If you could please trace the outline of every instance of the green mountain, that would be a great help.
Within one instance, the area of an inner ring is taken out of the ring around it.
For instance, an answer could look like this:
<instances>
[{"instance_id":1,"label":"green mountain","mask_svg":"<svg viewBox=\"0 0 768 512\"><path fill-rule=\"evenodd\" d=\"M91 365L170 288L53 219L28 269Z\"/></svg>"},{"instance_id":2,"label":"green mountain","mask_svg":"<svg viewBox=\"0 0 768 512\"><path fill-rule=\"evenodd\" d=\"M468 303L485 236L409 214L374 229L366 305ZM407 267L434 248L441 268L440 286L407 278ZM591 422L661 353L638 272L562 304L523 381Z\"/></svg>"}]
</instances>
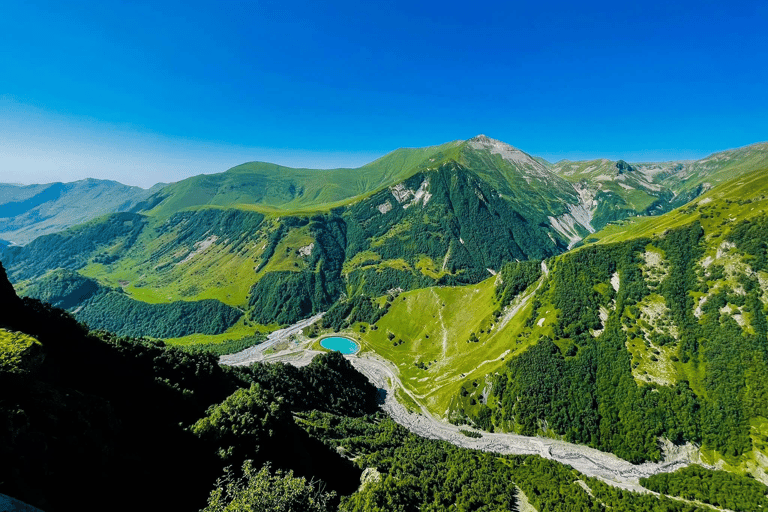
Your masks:
<instances>
[{"instance_id":1,"label":"green mountain","mask_svg":"<svg viewBox=\"0 0 768 512\"><path fill-rule=\"evenodd\" d=\"M350 170L312 171L281 168L272 176L263 164L170 185L130 211L106 215L20 246L3 247L0 257L20 294L64 307L90 327L167 339L175 345L243 339L325 310L321 330L353 333L363 346L394 363L405 390L397 396L408 405L478 429L557 437L605 450L633 462L662 459L665 450L689 450L693 458L730 473L697 468L644 480L649 489L734 510L761 510L764 506L768 448L768 168L765 143L716 154L700 161L656 164L601 161L551 164L493 139L481 137L423 150L399 150L377 161L378 168L344 194L343 178ZM371 416L372 389L340 357L328 356L304 370L258 365L231 373L218 367L213 356L105 334L89 335L66 314L28 298L20 301L0 274L3 389L21 391L1 403L4 457L22 470L0 474L0 492L23 498L39 495L60 507L80 489L68 476L55 489L41 484L44 475L65 475L58 453L89 466L87 473L107 496L121 491L121 480L163 482L162 474L175 472L169 490L190 484L204 491L228 463L238 472L208 498L211 511L260 489L309 489L291 475L256 469L265 461L311 478L330 460L339 471L330 488L343 498L322 497L343 510L464 506L469 509L497 495L501 510L516 506L513 481L539 510L637 509L696 510L696 504L619 492L562 466L533 457L504 457L467 451L412 436L382 416ZM30 464L22 462L35 439L51 447ZM187 457L208 457L210 473L194 475ZM131 475L104 482L114 464ZM191 506L203 507L200 493L186 496ZM84 444L75 432L85 432L98 443ZM355 492L365 468L371 481ZM166 510L174 500L159 490ZM163 464L153 466L155 453L164 453ZM135 396L148 396L146 411ZM130 442L124 432L143 432ZM325 186L313 179L334 176Z\"/></svg>"},{"instance_id":2,"label":"green mountain","mask_svg":"<svg viewBox=\"0 0 768 512\"><path fill-rule=\"evenodd\" d=\"M764 169L740 176L717 186L691 204L661 216L635 220L594 235L595 243L547 260L549 274L531 283L528 304L512 320L513 330L506 335L513 357L503 364L495 330L502 327L489 313L492 301L485 307L486 331L478 336L478 349L488 346L493 350L482 357L494 364L463 382L450 404L449 414L487 429L512 430L527 434L557 435L612 452L632 462L660 458L658 438L698 445L702 460L765 480L768 449L768 395L764 389L768 371L768 332L765 319L768 300L768 178Z\"/></svg>"},{"instance_id":3,"label":"green mountain","mask_svg":"<svg viewBox=\"0 0 768 512\"><path fill-rule=\"evenodd\" d=\"M75 509L85 511L122 510L258 510L347 511L452 509L517 510L530 505L539 510L646 510L693 512L706 510L691 502L691 498L736 510L757 510L766 505L766 487L748 478L701 468L651 477L645 484L662 496L624 491L537 455L504 455L467 449L414 435L376 410L377 390L337 352L325 353L301 369L281 364L256 364L248 368L221 368L211 354L186 352L149 341L88 332L66 313L31 299L18 300L0 265L0 441L0 504L13 507L9 495L49 512Z\"/></svg>"},{"instance_id":4,"label":"green mountain","mask_svg":"<svg viewBox=\"0 0 768 512\"><path fill-rule=\"evenodd\" d=\"M717 153L698 161L680 161L660 163L628 163L622 160L614 161L603 159L578 162L562 161L552 165L551 171L572 183L579 193L582 207L581 215L589 219L589 230L593 232L601 229L609 223L631 217L660 215L686 203L718 184L752 171L768 167L768 143L760 143L741 148Z\"/></svg>"},{"instance_id":5,"label":"green mountain","mask_svg":"<svg viewBox=\"0 0 768 512\"><path fill-rule=\"evenodd\" d=\"M25 186L8 184L0 184L0 239L22 245L27 243L39 236L56 232L109 213L128 211L162 188L162 183L148 189L127 186L113 181L90 179L75 182Z\"/></svg>"},{"instance_id":6,"label":"green mountain","mask_svg":"<svg viewBox=\"0 0 768 512\"><path fill-rule=\"evenodd\" d=\"M44 299L68 296L70 283L55 271L65 268L95 282L99 291L66 305L81 321L127 334L174 338L181 343L250 337L255 329L267 330L329 308L341 297L366 296L376 297L393 290L413 290L433 286L477 284L501 269L505 262L546 258L565 251L604 224L640 214L657 214L675 205L685 194L703 191L708 169L714 181L743 172L764 161L766 152L758 145L719 154L690 165L657 164L662 171L648 171L650 164L594 163L550 165L500 141L482 136L423 149L401 149L359 169L313 170L285 168L267 164L244 164L221 174L200 176L167 186L127 213L114 214L34 241L24 247L7 247L2 254L12 280L24 294ZM180 323L175 319L191 315L201 321ZM652 183L649 176L667 185Z\"/></svg>"}]
</instances>

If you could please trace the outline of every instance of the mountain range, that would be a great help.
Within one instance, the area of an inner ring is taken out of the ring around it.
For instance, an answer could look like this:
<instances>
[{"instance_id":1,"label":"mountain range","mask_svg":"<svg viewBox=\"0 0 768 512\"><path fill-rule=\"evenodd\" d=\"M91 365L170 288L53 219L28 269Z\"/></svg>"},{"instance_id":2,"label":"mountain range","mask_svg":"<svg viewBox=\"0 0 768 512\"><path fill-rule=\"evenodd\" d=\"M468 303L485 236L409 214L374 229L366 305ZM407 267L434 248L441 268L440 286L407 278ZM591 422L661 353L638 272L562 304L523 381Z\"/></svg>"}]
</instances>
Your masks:
<instances>
[{"instance_id":1,"label":"mountain range","mask_svg":"<svg viewBox=\"0 0 768 512\"><path fill-rule=\"evenodd\" d=\"M394 363L404 387L403 402L439 417L485 430L552 436L599 448L636 463L663 458L663 442L694 447L699 461L768 482L768 331L765 306L768 301L768 143L716 153L702 160L654 163L601 160L551 163L483 135L427 148L397 150L359 169L308 170L251 162L218 174L199 176L139 193L112 212L95 211L86 221L0 249L0 259L19 293L65 309L90 327L128 336L160 338L176 347L244 340L325 311L320 331L353 334L366 349ZM43 189L0 205L8 214L48 208ZM29 234L44 227L33 223L24 228Z\"/></svg>"}]
</instances>

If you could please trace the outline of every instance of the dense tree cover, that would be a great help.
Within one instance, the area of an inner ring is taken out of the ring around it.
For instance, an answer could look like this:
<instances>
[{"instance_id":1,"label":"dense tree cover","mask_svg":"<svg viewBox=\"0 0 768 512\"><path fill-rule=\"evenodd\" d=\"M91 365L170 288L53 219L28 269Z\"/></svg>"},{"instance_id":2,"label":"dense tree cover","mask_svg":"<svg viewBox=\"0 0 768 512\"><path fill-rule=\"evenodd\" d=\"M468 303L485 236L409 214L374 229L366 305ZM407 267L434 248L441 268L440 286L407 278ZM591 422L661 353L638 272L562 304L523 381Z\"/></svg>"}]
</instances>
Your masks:
<instances>
[{"instance_id":1,"label":"dense tree cover","mask_svg":"<svg viewBox=\"0 0 768 512\"><path fill-rule=\"evenodd\" d=\"M104 332L90 333L66 313L32 299L18 300L9 285L0 278L0 291L5 307L0 312L0 327L26 332L40 339L44 353L24 375L0 371L0 491L48 510L99 510L108 502L111 510L194 510L203 507L208 496L208 510L333 510L426 510L512 510L518 485L538 510L600 510L603 503L620 510L693 510L685 507L627 493L588 480L594 499L574 482L581 477L568 467L536 457L505 457L462 449L445 443L418 438L376 411L376 390L340 353L332 352L319 356L304 368L257 364L245 369L222 369L212 353L190 353L149 340L120 337ZM382 479L370 475L364 488L356 493L363 468L376 467ZM237 470L223 470L227 463Z\"/></svg>"},{"instance_id":2,"label":"dense tree cover","mask_svg":"<svg viewBox=\"0 0 768 512\"><path fill-rule=\"evenodd\" d=\"M390 295L382 308L370 297L361 294L355 296L348 300L339 300L327 311L322 320L322 324L323 328L329 328L338 331L351 325L357 322L365 322L372 325L376 323L388 311L394 295Z\"/></svg>"},{"instance_id":3,"label":"dense tree cover","mask_svg":"<svg viewBox=\"0 0 768 512\"><path fill-rule=\"evenodd\" d=\"M723 471L710 470L697 465L692 465L672 473L663 473L640 479L641 485L653 491L690 500L696 500L738 512L751 512L768 509L768 487L752 478L747 477Z\"/></svg>"},{"instance_id":4,"label":"dense tree cover","mask_svg":"<svg viewBox=\"0 0 768 512\"><path fill-rule=\"evenodd\" d=\"M745 221L736 226L728 236L728 240L736 244L737 248L748 256L746 260L755 271L759 270L768 271L768 218L764 215L754 219Z\"/></svg>"},{"instance_id":5,"label":"dense tree cover","mask_svg":"<svg viewBox=\"0 0 768 512\"><path fill-rule=\"evenodd\" d=\"M132 299L120 291L102 289L102 291L87 300L75 313L75 317L93 328L108 330L125 336L147 336L157 338L171 338L180 337L195 333L208 334L220 334L236 323L243 314L240 310L227 305L215 299L207 299L196 301L175 301L170 303L152 304Z\"/></svg>"},{"instance_id":6,"label":"dense tree cover","mask_svg":"<svg viewBox=\"0 0 768 512\"><path fill-rule=\"evenodd\" d=\"M101 248L119 245L121 252L130 248L147 225L147 218L141 215L130 213L117 213L87 223L63 232L42 236L23 246L12 246L4 248L0 254L12 282L39 277L49 270L59 268L77 270L85 266L93 253Z\"/></svg>"},{"instance_id":7,"label":"dense tree cover","mask_svg":"<svg viewBox=\"0 0 768 512\"><path fill-rule=\"evenodd\" d=\"M498 309L500 310L509 305L512 299L529 287L533 283L541 277L541 263L537 261L526 261L524 262L518 262L508 263L503 266L499 273L501 283L495 288L495 298L498 302Z\"/></svg>"},{"instance_id":8,"label":"dense tree cover","mask_svg":"<svg viewBox=\"0 0 768 512\"><path fill-rule=\"evenodd\" d=\"M93 336L64 312L26 298L15 315L7 316L4 308L0 321L4 327L29 333L41 341L43 354L33 371L20 375L0 372L0 476L0 491L47 510L70 510L75 502L79 510L101 510L106 502L115 510L133 510L145 508L145 496L152 496L159 509L196 508L204 496L195 486L207 487L217 474L215 454L195 448L195 438L180 427L179 423L191 423L202 415L208 405L220 401L236 388L235 383L219 367L215 358L204 355L192 355L146 343L138 343L119 338ZM142 493L125 491L142 488Z\"/></svg>"},{"instance_id":9,"label":"dense tree cover","mask_svg":"<svg viewBox=\"0 0 768 512\"><path fill-rule=\"evenodd\" d=\"M425 510L510 511L518 508L517 487L523 491L531 504L540 512L602 511L609 507L615 510L691 512L701 510L693 505L625 491L611 487L598 480L585 477L567 466L535 456L507 456L460 448L447 442L424 439L412 434L383 415L354 418L342 417L326 413L313 412L300 414L299 422L306 431L337 450L348 454L361 469L374 468L380 477L369 479L356 494L342 498L339 509L345 511L408 511ZM579 480L587 484L590 492L578 484Z\"/></svg>"},{"instance_id":10,"label":"dense tree cover","mask_svg":"<svg viewBox=\"0 0 768 512\"><path fill-rule=\"evenodd\" d=\"M36 279L26 290L26 296L37 299L63 309L75 308L101 290L102 288L96 281L82 276L76 272L64 268L48 273L44 278Z\"/></svg>"},{"instance_id":11,"label":"dense tree cover","mask_svg":"<svg viewBox=\"0 0 768 512\"><path fill-rule=\"evenodd\" d=\"M195 333L220 334L236 323L243 313L239 310L214 299L195 301L177 301L169 303L152 304L132 299L120 290L111 289L100 285L95 281L68 270L62 269L53 272L30 285L25 292L29 296L72 311L76 319L87 324L92 328L106 330L125 336L164 338L180 337Z\"/></svg>"},{"instance_id":12,"label":"dense tree cover","mask_svg":"<svg viewBox=\"0 0 768 512\"><path fill-rule=\"evenodd\" d=\"M336 495L332 492L323 492L321 484L301 478L294 477L292 472L285 473L279 470L271 473L267 464L257 471L249 461L245 461L242 469L243 477L237 478L228 470L224 477L218 481L216 487L209 497L208 504L202 512L259 512L263 511L286 512L294 511L309 512L329 512L335 509L330 503Z\"/></svg>"},{"instance_id":13,"label":"dense tree cover","mask_svg":"<svg viewBox=\"0 0 768 512\"><path fill-rule=\"evenodd\" d=\"M281 396L291 410L298 411L306 411L316 409L353 416L360 416L376 411L376 389L367 379L354 369L350 363L338 352L333 351L313 359L309 365L299 368L282 363L266 365L255 365L241 370L242 377L246 382L255 383L271 389L277 396Z\"/></svg>"},{"instance_id":14,"label":"dense tree cover","mask_svg":"<svg viewBox=\"0 0 768 512\"><path fill-rule=\"evenodd\" d=\"M239 389L220 403L209 408L206 416L196 422L191 428L192 433L219 446L219 456L226 461L235 458L242 460L246 454L235 453L239 447L245 447L249 454L257 453L263 445L274 441L277 436L277 431L288 421L289 411L283 404L283 397L277 397L254 382L249 389Z\"/></svg>"},{"instance_id":15,"label":"dense tree cover","mask_svg":"<svg viewBox=\"0 0 768 512\"><path fill-rule=\"evenodd\" d=\"M219 356L233 354L262 343L267 337L262 334L253 334L255 335L246 336L239 339L231 339L220 342L202 343L198 343L187 345L179 345L178 348L185 351L194 353L199 352L207 352Z\"/></svg>"},{"instance_id":16,"label":"dense tree cover","mask_svg":"<svg viewBox=\"0 0 768 512\"><path fill-rule=\"evenodd\" d=\"M705 394L696 394L685 379L669 387L651 384L638 385L633 376L631 356L626 347L627 336L636 336L637 304L651 293L640 269L647 239L606 246L587 247L554 260L549 291L542 291L558 310L558 321L554 328L555 342L547 337L507 364L506 368L494 378L491 406L479 405L468 413L475 424L486 429L516 430L530 435L548 429L572 441L587 444L636 462L660 457L656 439L661 435L675 442L701 442L728 456L737 456L751 449L749 418L768 413L768 345L764 307L760 298L760 287L755 277L742 276L743 296L725 287L710 295L702 307L703 315L698 319L693 315L694 302L690 292L700 290L696 264L701 255L702 228L697 223L669 232L656 242L670 263L668 276L655 288L664 298L679 337L653 335L656 342L676 348L676 360L707 368L703 379ZM726 304L741 305L752 320L754 333L739 326L731 316L721 311ZM607 283L616 272L621 284L617 293ZM604 326L598 314L601 306L612 312ZM597 338L590 333L596 329L604 329ZM564 356L559 346L571 347Z\"/></svg>"},{"instance_id":17,"label":"dense tree cover","mask_svg":"<svg viewBox=\"0 0 768 512\"><path fill-rule=\"evenodd\" d=\"M344 248L346 244L346 225L342 219L331 213L327 215L315 215L309 221L309 228L315 244L306 268L300 272L283 271L266 274L251 288L249 304L252 308L251 318L260 323L267 324L275 322L281 324L289 324L318 311L326 310L337 300L344 288L341 272L344 260Z\"/></svg>"}]
</instances>

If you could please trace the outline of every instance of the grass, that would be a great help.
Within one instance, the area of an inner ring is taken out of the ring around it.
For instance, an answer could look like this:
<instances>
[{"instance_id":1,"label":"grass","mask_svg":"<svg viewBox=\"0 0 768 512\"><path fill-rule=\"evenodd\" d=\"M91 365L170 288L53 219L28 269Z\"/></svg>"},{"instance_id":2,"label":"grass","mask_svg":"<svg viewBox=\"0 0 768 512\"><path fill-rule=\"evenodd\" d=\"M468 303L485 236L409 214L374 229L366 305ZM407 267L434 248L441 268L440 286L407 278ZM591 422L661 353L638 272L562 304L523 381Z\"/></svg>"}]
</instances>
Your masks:
<instances>
[{"instance_id":1,"label":"grass","mask_svg":"<svg viewBox=\"0 0 768 512\"><path fill-rule=\"evenodd\" d=\"M24 370L24 356L33 345L40 345L40 342L28 335L23 333L0 329L0 367L4 371L12 373Z\"/></svg>"},{"instance_id":2,"label":"grass","mask_svg":"<svg viewBox=\"0 0 768 512\"><path fill-rule=\"evenodd\" d=\"M403 293L396 298L387 314L377 322L378 329L360 335L363 349L373 351L397 365L403 386L435 416L448 416L452 401L465 381L480 378L495 371L504 363L502 358L520 353L539 336L531 336L522 341L517 336L525 330L524 320L530 312L530 304L524 307L504 325L494 320L493 313L496 306L494 302L495 276L476 285L459 287L432 287ZM469 341L474 332L478 342ZM389 339L388 333L394 334L393 340Z\"/></svg>"},{"instance_id":3,"label":"grass","mask_svg":"<svg viewBox=\"0 0 768 512\"><path fill-rule=\"evenodd\" d=\"M267 325L263 325L254 323L242 317L238 322L225 332L217 335L193 334L184 337L164 339L164 341L172 345L188 346L198 344L208 344L223 343L228 341L237 340L255 335L268 333L279 328L277 324Z\"/></svg>"},{"instance_id":4,"label":"grass","mask_svg":"<svg viewBox=\"0 0 768 512\"><path fill-rule=\"evenodd\" d=\"M768 209L768 168L745 174L720 185L688 204L661 216L655 217L637 217L611 224L599 232L591 235L586 239L584 243L610 243L645 237L660 236L667 230L683 226L699 220L707 234L729 231L729 226L763 213Z\"/></svg>"},{"instance_id":5,"label":"grass","mask_svg":"<svg viewBox=\"0 0 768 512\"><path fill-rule=\"evenodd\" d=\"M443 154L460 145L459 140L441 145L422 148L404 148L396 150L358 169L296 169L263 162L246 163L219 174L196 176L168 186L162 192L168 197L148 213L155 216L167 217L178 211L207 205L231 207L238 205L245 209L275 213L304 213L323 210L362 199L384 188L402 181L424 168L443 159Z\"/></svg>"}]
</instances>

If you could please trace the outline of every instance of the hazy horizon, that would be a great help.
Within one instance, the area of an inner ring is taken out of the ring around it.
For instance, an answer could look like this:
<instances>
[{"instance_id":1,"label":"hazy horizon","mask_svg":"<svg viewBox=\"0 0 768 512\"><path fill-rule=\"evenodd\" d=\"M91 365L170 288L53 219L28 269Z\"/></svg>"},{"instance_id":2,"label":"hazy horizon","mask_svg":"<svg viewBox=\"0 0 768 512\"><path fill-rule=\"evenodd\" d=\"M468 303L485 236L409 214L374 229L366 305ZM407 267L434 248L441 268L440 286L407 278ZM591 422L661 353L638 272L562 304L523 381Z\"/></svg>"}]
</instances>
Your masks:
<instances>
[{"instance_id":1,"label":"hazy horizon","mask_svg":"<svg viewBox=\"0 0 768 512\"><path fill-rule=\"evenodd\" d=\"M49 2L8 4L0 23L11 50L4 54L3 89L0 93L0 181L25 183L66 182L90 177L146 187L203 173L219 172L248 161L267 161L287 166L313 168L358 167L398 148L430 146L483 133L550 161L601 158L647 161L698 159L710 154L767 140L768 102L763 100L768 68L765 64L768 9L763 3L647 2L637 5L556 2L488 3L472 8L457 2L395 2L379 5L343 2L226 3L218 6L200 2L126 3L85 1L74 5Z\"/></svg>"}]
</instances>

